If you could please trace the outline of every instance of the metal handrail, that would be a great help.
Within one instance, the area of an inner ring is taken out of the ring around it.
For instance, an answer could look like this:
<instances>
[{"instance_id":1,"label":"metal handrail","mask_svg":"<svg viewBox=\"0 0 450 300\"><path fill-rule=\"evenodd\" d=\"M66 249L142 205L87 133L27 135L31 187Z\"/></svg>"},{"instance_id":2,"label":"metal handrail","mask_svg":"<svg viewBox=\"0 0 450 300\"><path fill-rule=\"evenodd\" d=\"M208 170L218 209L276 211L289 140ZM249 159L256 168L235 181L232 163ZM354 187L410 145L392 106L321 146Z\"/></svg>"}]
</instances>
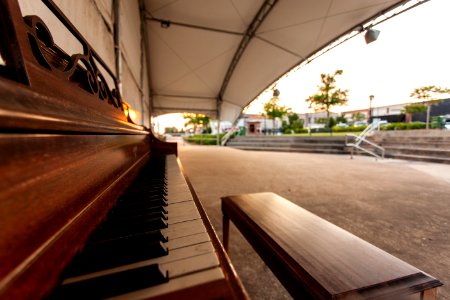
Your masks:
<instances>
[{"instance_id":1,"label":"metal handrail","mask_svg":"<svg viewBox=\"0 0 450 300\"><path fill-rule=\"evenodd\" d=\"M350 134L346 134L345 139L345 145L348 146L352 147L351 150L351 159L353 159L353 154L354 148L358 149L367 153L373 156L377 159L379 158L383 159L385 155L385 149L382 147L366 139L367 135L368 135L377 129L379 130L379 126L378 122L375 122L366 127L366 128L360 135ZM381 151L381 156L377 154L373 151L371 151L360 146L362 142L365 142L378 149ZM349 143L347 138L351 136L355 138L355 142L353 143Z\"/></svg>"},{"instance_id":2,"label":"metal handrail","mask_svg":"<svg viewBox=\"0 0 450 300\"><path fill-rule=\"evenodd\" d=\"M222 137L221 142L221 146L225 146L228 141L230 138L236 131L232 130L230 130Z\"/></svg>"}]
</instances>

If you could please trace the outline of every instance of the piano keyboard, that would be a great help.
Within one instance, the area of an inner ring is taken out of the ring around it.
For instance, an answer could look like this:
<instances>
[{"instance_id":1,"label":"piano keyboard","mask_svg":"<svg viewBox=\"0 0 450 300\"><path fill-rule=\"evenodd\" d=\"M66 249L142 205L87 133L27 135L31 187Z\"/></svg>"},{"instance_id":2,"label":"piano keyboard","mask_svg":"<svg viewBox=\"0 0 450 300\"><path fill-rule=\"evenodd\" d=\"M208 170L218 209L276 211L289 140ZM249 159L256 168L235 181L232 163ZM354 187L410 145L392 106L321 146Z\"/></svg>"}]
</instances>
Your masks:
<instances>
[{"instance_id":1,"label":"piano keyboard","mask_svg":"<svg viewBox=\"0 0 450 300\"><path fill-rule=\"evenodd\" d=\"M91 236L83 251L77 256L63 274L63 280L50 297L54 299L116 298L137 299L156 297L197 286L222 281L224 276L210 239L188 186L180 170L175 155L170 155L157 158L152 158L109 214L107 218Z\"/></svg>"}]
</instances>

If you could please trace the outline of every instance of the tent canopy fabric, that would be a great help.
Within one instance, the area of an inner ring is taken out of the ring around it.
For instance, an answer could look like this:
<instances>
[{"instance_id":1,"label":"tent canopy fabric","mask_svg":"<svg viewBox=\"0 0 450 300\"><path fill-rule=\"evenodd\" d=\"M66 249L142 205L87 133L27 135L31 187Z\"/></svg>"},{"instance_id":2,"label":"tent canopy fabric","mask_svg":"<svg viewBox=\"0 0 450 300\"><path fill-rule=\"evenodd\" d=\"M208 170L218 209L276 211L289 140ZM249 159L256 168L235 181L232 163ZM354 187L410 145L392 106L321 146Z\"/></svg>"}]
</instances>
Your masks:
<instances>
[{"instance_id":1,"label":"tent canopy fabric","mask_svg":"<svg viewBox=\"0 0 450 300\"><path fill-rule=\"evenodd\" d=\"M188 1L160 0L145 0L146 40L149 58L151 98L153 116L177 112L188 112L203 113L213 118L234 122L245 107L265 89L284 74L310 57L340 37L351 32L384 13L408 2L404 0L225 0L192 0Z\"/></svg>"}]
</instances>

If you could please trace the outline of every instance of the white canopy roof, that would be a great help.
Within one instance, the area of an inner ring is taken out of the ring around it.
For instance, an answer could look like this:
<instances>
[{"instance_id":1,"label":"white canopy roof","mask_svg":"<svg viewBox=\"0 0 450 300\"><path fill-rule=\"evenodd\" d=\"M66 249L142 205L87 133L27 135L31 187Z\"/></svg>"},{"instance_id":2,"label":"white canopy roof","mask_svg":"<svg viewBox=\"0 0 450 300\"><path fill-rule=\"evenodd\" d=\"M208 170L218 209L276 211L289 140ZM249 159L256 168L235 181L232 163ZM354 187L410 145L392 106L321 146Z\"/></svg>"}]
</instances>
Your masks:
<instances>
[{"instance_id":1,"label":"white canopy roof","mask_svg":"<svg viewBox=\"0 0 450 300\"><path fill-rule=\"evenodd\" d=\"M388 0L188 0L146 0L146 26L149 57L153 115L177 112L201 112L214 118L219 114L221 120L235 121L244 107L282 75L337 39L386 12L409 1Z\"/></svg>"}]
</instances>

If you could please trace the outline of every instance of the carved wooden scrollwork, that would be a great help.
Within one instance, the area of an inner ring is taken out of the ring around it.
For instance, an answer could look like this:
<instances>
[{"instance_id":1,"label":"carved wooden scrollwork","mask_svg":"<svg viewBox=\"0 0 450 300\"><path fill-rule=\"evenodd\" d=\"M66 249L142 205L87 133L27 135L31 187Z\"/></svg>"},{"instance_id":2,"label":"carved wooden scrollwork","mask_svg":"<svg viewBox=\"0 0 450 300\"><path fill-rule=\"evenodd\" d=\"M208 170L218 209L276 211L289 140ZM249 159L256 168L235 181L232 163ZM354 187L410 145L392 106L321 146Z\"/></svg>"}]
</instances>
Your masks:
<instances>
[{"instance_id":1,"label":"carved wooden scrollwork","mask_svg":"<svg viewBox=\"0 0 450 300\"><path fill-rule=\"evenodd\" d=\"M50 31L42 19L37 16L25 16L24 21L27 26L28 39L34 56L39 64L50 71L67 80L73 82L77 82L83 88L100 99L107 102L117 108L123 110L121 97L119 93L115 76L87 42L58 8L54 5L52 1L43 1L63 24L77 39L81 44L83 48L83 53L74 54L70 56L55 44ZM104 76L97 66L97 61L110 76L114 82L115 87L111 90Z\"/></svg>"}]
</instances>

